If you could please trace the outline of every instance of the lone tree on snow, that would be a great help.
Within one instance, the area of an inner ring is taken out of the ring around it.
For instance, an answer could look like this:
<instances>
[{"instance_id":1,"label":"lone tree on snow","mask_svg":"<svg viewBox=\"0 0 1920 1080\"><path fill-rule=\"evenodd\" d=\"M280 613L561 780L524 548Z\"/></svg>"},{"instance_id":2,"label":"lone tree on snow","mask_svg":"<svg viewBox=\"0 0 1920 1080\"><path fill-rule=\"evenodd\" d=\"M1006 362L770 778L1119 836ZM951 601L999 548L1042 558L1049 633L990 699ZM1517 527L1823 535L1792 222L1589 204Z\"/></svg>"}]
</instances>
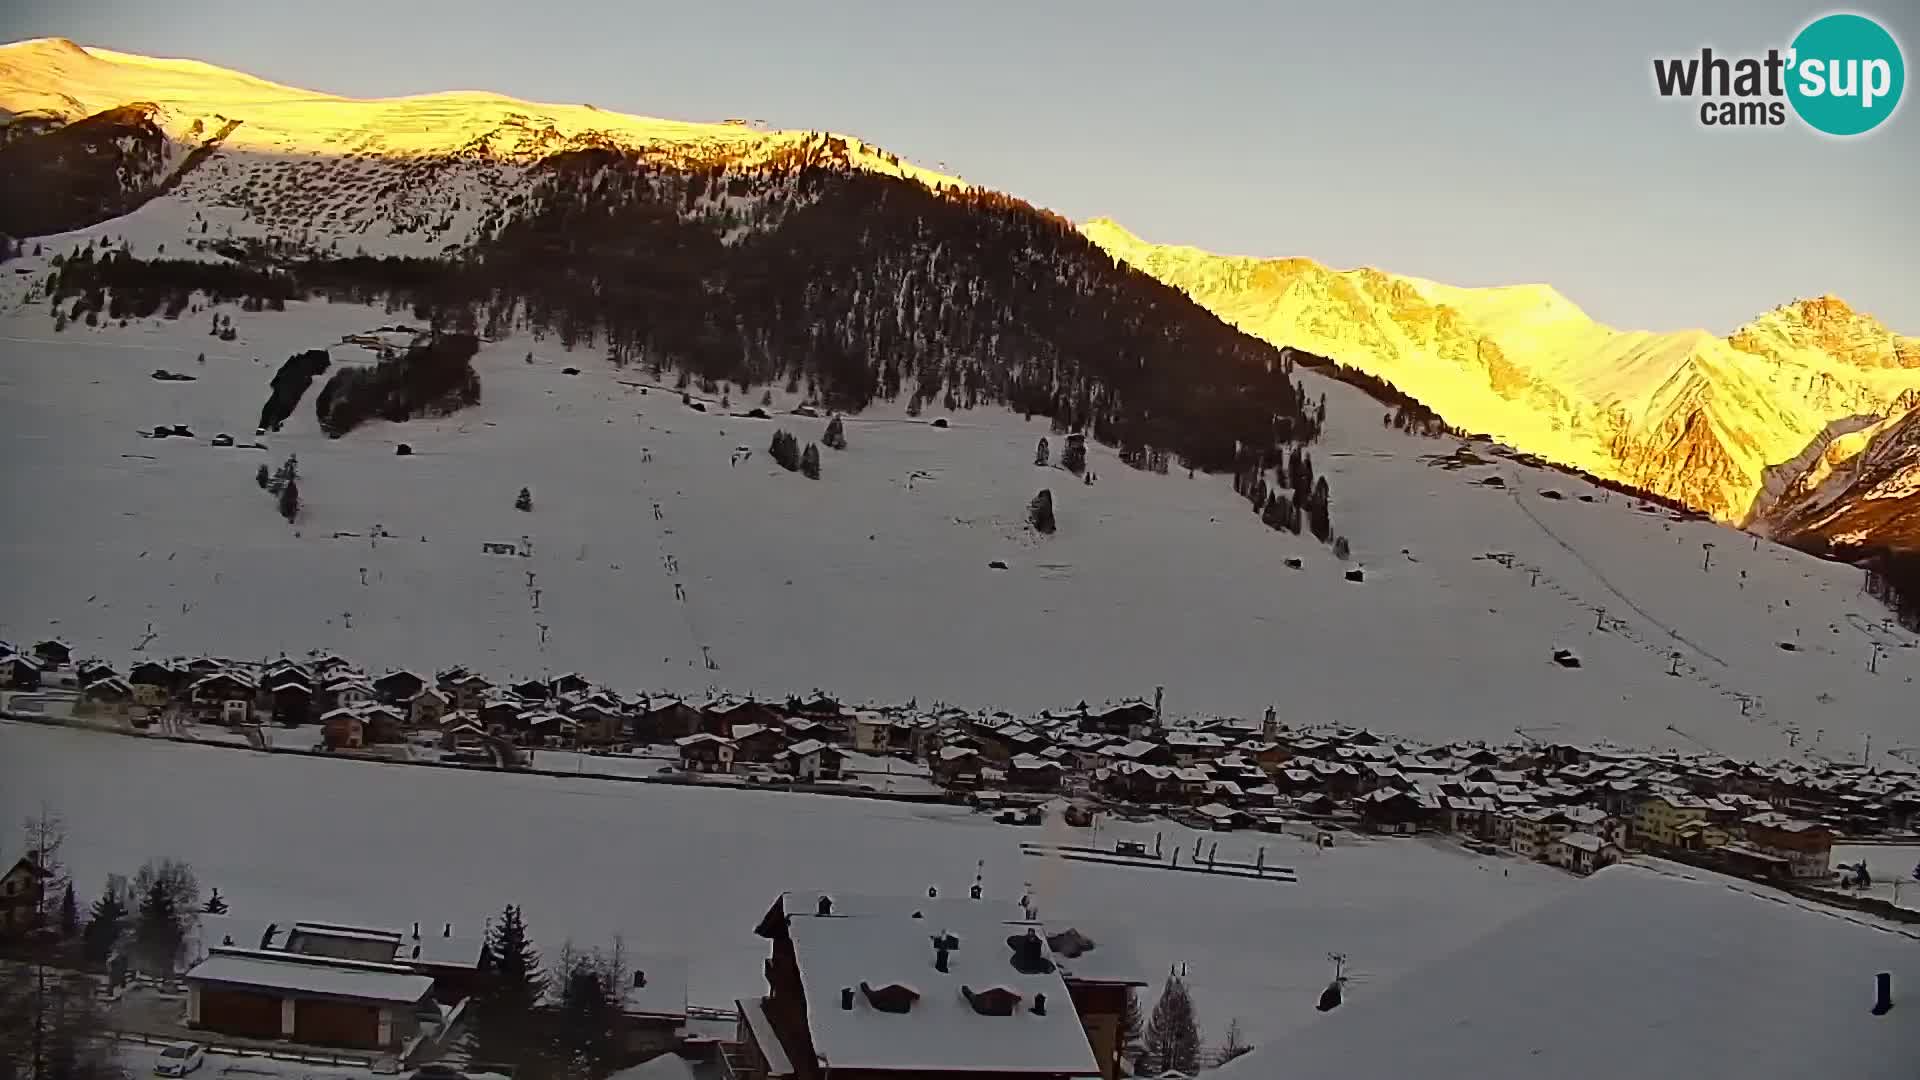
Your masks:
<instances>
[{"instance_id":1,"label":"lone tree on snow","mask_svg":"<svg viewBox=\"0 0 1920 1080\"><path fill-rule=\"evenodd\" d=\"M820 457L817 445L809 443L802 454L800 462L800 472L808 478L816 480L820 478Z\"/></svg>"},{"instance_id":2,"label":"lone tree on snow","mask_svg":"<svg viewBox=\"0 0 1920 1080\"><path fill-rule=\"evenodd\" d=\"M1084 472L1086 457L1084 435L1073 434L1068 436L1061 457L1061 466L1070 472L1078 475Z\"/></svg>"},{"instance_id":3,"label":"lone tree on snow","mask_svg":"<svg viewBox=\"0 0 1920 1080\"><path fill-rule=\"evenodd\" d=\"M1034 464L1039 467L1046 467L1050 465L1050 448L1048 440L1044 436L1039 439L1035 457Z\"/></svg>"},{"instance_id":4,"label":"lone tree on snow","mask_svg":"<svg viewBox=\"0 0 1920 1080\"><path fill-rule=\"evenodd\" d=\"M220 894L218 888L214 887L203 908L204 912L211 914L225 914L228 910L228 906Z\"/></svg>"},{"instance_id":5,"label":"lone tree on snow","mask_svg":"<svg viewBox=\"0 0 1920 1080\"><path fill-rule=\"evenodd\" d=\"M258 487L264 490L268 488L271 481L270 473L266 464L261 462L256 473L256 482Z\"/></svg>"},{"instance_id":6,"label":"lone tree on snow","mask_svg":"<svg viewBox=\"0 0 1920 1080\"><path fill-rule=\"evenodd\" d=\"M282 517L291 524L299 514L301 504L297 480L289 479L279 493L278 502L278 510Z\"/></svg>"},{"instance_id":7,"label":"lone tree on snow","mask_svg":"<svg viewBox=\"0 0 1920 1080\"><path fill-rule=\"evenodd\" d=\"M795 437L783 429L779 429L774 433L769 450L769 454L777 464L789 471L797 471L800 467L800 448Z\"/></svg>"},{"instance_id":8,"label":"lone tree on snow","mask_svg":"<svg viewBox=\"0 0 1920 1080\"><path fill-rule=\"evenodd\" d=\"M1345 536L1337 536L1333 543L1333 553L1338 560L1345 561L1350 557L1350 544Z\"/></svg>"},{"instance_id":9,"label":"lone tree on snow","mask_svg":"<svg viewBox=\"0 0 1920 1080\"><path fill-rule=\"evenodd\" d=\"M487 987L474 998L476 1021L470 1055L474 1062L520 1064L539 1049L534 1013L543 996L547 981L541 973L539 954L535 951L518 906L508 905L490 927L482 952L482 964L493 975Z\"/></svg>"},{"instance_id":10,"label":"lone tree on snow","mask_svg":"<svg viewBox=\"0 0 1920 1080\"><path fill-rule=\"evenodd\" d=\"M529 488L523 486L520 490L514 504L516 509L522 512L530 512L532 508L532 500Z\"/></svg>"},{"instance_id":11,"label":"lone tree on snow","mask_svg":"<svg viewBox=\"0 0 1920 1080\"><path fill-rule=\"evenodd\" d=\"M821 442L828 448L838 450L845 450L848 444L844 432L842 419L836 415L830 421Z\"/></svg>"},{"instance_id":12,"label":"lone tree on snow","mask_svg":"<svg viewBox=\"0 0 1920 1080\"><path fill-rule=\"evenodd\" d=\"M1188 990L1178 976L1170 975L1147 1022L1143 1040L1142 1062L1147 1074L1157 1076L1173 1070L1192 1076L1197 1072L1200 1046L1200 1033L1197 1015Z\"/></svg>"},{"instance_id":13,"label":"lone tree on snow","mask_svg":"<svg viewBox=\"0 0 1920 1080\"><path fill-rule=\"evenodd\" d=\"M1042 488L1029 503L1029 522L1034 529L1043 534L1052 535L1056 529L1053 501L1050 489Z\"/></svg>"}]
</instances>

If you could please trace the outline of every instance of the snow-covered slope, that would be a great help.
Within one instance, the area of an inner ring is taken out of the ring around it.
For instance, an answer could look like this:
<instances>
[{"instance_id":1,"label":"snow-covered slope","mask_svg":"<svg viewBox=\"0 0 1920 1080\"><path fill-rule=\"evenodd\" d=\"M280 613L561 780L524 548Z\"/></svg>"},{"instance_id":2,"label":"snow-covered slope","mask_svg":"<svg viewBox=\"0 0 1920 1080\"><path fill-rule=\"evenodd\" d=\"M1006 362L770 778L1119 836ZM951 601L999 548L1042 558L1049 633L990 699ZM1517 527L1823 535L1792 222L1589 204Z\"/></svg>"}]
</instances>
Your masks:
<instances>
[{"instance_id":1,"label":"snow-covered slope","mask_svg":"<svg viewBox=\"0 0 1920 1080\"><path fill-rule=\"evenodd\" d=\"M961 181L913 165L849 136L803 131L762 132L742 123L693 123L609 113L589 104L535 104L487 92L461 91L362 101L293 88L196 61L145 57L48 38L0 46L0 106L23 119L68 123L136 102L170 141L176 165L196 149L208 150L178 175L170 200L198 211L210 229L203 236L269 239L321 252L434 256L482 239L481 229L517 207L528 167L554 154L602 147L636 151L661 164L696 167L721 161L737 167L826 159L938 186L966 187ZM184 214L174 211L117 231L141 247L172 241L176 257L190 251Z\"/></svg>"},{"instance_id":2,"label":"snow-covered slope","mask_svg":"<svg viewBox=\"0 0 1920 1080\"><path fill-rule=\"evenodd\" d=\"M1030 709L1167 689L1169 712L1257 715L1271 702L1290 723L1360 723L1438 740L1529 733L1770 757L1813 752L1851 758L1908 744L1920 651L1860 589L1859 573L1522 465L1480 443L1418 438L1380 427L1378 405L1347 386L1302 373L1329 401L1328 435L1311 452L1366 580L1352 583L1325 546L1265 527L1223 478L1133 471L1102 446L1089 448L1094 485L1032 462L1046 423L989 408L908 418L883 408L846 420L849 449L827 452L818 482L770 466L765 451L776 426L817 441L825 419L758 420L691 410L635 372L606 367L595 349L509 336L480 349L481 404L447 419L364 426L335 441L319 433L310 396L264 452L208 445L222 431L247 441L277 364L294 351L330 346L336 365L371 355L341 340L405 317L354 304L292 303L285 313L235 311L236 342L206 336L210 314L56 332L39 304L0 317L0 566L0 639L20 641L60 632L82 652L124 659L142 642L157 655L339 650L372 666L469 664L504 674L577 669L622 688L790 693L819 686L849 697ZM304 517L289 529L253 477L298 454ZM1059 533L1040 539L1025 526L1026 504L1042 486L1053 490ZM485 554L481 545L525 537L531 559ZM194 439L143 439L137 430L186 423ZM1573 648L1582 668L1554 665L1553 648ZM198 376L192 383L152 380L159 367ZM512 508L519 487L531 488L532 513Z\"/></svg>"},{"instance_id":3,"label":"snow-covered slope","mask_svg":"<svg viewBox=\"0 0 1920 1080\"><path fill-rule=\"evenodd\" d=\"M1767 525L1766 506L1756 506L1772 469L1797 458L1834 423L1863 416L1871 423L1911 407L1920 397L1920 339L1899 336L1832 296L1798 301L1768 312L1724 339L1699 330L1670 333L1622 332L1599 324L1546 284L1470 290L1371 269L1336 271L1304 258L1270 259L1215 255L1195 248L1148 243L1108 219L1085 223L1082 232L1115 256L1179 288L1226 320L1268 341L1322 354L1386 379L1436 410L1455 427L1492 434L1528 452L1675 499L1727 522Z\"/></svg>"}]
</instances>

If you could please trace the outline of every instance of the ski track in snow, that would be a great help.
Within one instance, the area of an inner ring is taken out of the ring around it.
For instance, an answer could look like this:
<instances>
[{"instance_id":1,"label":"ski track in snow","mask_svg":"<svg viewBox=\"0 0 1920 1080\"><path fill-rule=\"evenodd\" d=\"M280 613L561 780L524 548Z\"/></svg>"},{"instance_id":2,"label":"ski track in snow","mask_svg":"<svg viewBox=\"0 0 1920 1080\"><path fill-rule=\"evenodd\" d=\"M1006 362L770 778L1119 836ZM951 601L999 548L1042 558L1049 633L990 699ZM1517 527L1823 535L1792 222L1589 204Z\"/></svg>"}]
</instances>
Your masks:
<instances>
[{"instance_id":1,"label":"ski track in snow","mask_svg":"<svg viewBox=\"0 0 1920 1080\"><path fill-rule=\"evenodd\" d=\"M1703 522L1673 522L1565 476L1505 461L1450 472L1422 460L1460 445L1381 429L1378 403L1304 371L1329 397L1329 437L1310 449L1367 581L1349 584L1324 545L1264 528L1222 477L1136 473L1099 445L1088 450L1096 484L1032 465L1034 441L1059 435L996 407L954 413L946 430L883 405L847 420L849 450L824 452L820 481L781 471L764 453L776 426L817 442L827 421L783 414L793 402L777 393L771 422L691 410L636 369L611 370L596 350L516 335L481 347L482 404L446 418L369 424L336 441L318 433L310 392L265 453L206 445L220 431L247 442L272 373L290 352L329 346L336 365L372 359L340 338L407 319L374 306L298 302L282 313L231 310L239 341L209 339L210 312L56 334L38 301L0 316L0 537L0 637L15 642L62 634L85 656L224 654L250 658L333 648L376 669L471 664L499 678L576 670L626 691L803 693L818 686L845 698L1027 710L1166 690L1170 713L1256 716L1272 703L1290 724L1356 723L1426 739L1510 739L1516 728L1643 746L1711 747L1738 756L1859 755L1868 734L1879 748L1908 743L1915 641L1859 590L1859 575ZM1716 663L1711 677L1671 678L1667 651L1625 622L1599 630L1593 612L1623 605ZM252 480L293 452L301 458L303 518L290 530ZM1060 533L1039 539L1024 526L1026 504L1042 485L1054 490ZM532 557L482 555L482 541L517 542L532 537ZM1496 551L1541 571L1543 588L1483 557ZM136 431L185 422L196 438L147 440ZM1510 472L1515 491L1505 496L1475 481ZM1582 670L1554 666L1553 647L1576 649ZM197 376L193 383L150 380L156 365ZM533 492L531 514L511 508L521 485ZM1873 642L1887 646L1876 675L1866 671ZM1710 574L1693 553L1717 542Z\"/></svg>"}]
</instances>

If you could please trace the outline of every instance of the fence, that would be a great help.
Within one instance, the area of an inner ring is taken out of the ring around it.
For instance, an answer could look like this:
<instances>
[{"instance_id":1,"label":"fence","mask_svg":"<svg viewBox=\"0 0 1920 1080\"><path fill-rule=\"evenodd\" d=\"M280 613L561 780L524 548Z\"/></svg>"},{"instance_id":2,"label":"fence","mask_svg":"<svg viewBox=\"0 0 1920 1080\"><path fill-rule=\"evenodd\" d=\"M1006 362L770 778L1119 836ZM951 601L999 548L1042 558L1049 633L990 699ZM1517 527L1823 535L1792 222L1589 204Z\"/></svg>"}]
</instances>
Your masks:
<instances>
[{"instance_id":1,"label":"fence","mask_svg":"<svg viewBox=\"0 0 1920 1080\"><path fill-rule=\"evenodd\" d=\"M199 1043L208 1054L245 1058L263 1058L307 1064L371 1068L376 1060L372 1057L365 1055L204 1042ZM184 1041L180 1036L155 1035L142 1032L114 1031L111 1036L118 1041L151 1046L163 1046Z\"/></svg>"}]
</instances>

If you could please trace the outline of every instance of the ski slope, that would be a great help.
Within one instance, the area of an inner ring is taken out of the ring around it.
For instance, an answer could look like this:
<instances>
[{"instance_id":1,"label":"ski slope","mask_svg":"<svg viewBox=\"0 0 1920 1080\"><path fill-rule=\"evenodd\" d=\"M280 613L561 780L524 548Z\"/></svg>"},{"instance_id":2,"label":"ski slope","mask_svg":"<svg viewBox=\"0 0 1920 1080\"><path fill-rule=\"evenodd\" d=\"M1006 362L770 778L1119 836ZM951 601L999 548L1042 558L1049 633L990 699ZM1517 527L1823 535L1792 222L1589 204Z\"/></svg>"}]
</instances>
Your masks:
<instances>
[{"instance_id":1,"label":"ski slope","mask_svg":"<svg viewBox=\"0 0 1920 1080\"><path fill-rule=\"evenodd\" d=\"M231 311L239 341L207 337L211 314L57 333L39 303L0 317L0 639L26 642L59 633L84 656L223 654L249 658L332 648L374 667L467 664L500 676L578 671L624 690L794 692L820 687L846 698L1028 710L1165 690L1168 713L1257 715L1270 703L1289 724L1358 723L1429 740L1534 737L1713 750L1742 757L1879 754L1916 741L1911 719L1920 652L1859 589L1859 574L1704 522L1683 522L1474 445L1463 468L1459 441L1414 438L1381 426L1382 407L1344 386L1312 378L1329 395L1329 438L1311 450L1366 581L1353 584L1325 546L1265 528L1220 477L1137 473L1093 446L1093 486L1032 461L1047 424L993 409L954 413L945 429L886 410L847 419L848 450L824 451L824 476L815 482L773 467L765 451L776 426L817 442L825 418L750 419L688 409L640 370L611 370L596 349L514 337L481 348L482 404L448 419L367 425L334 442L318 432L310 394L266 452L209 446L217 432L248 442L271 375L290 352L328 346L337 364L373 358L342 338L406 320L376 308L311 302L278 314ZM304 514L289 528L252 476L297 453ZM1043 539L1025 527L1025 504L1043 486L1053 489L1059 532ZM526 536L532 557L484 555L481 544ZM195 439L141 439L160 423L186 423ZM152 380L158 366L197 377L190 383ZM1561 646L1580 655L1578 670L1550 661ZM522 485L533 493L531 514L512 508Z\"/></svg>"},{"instance_id":2,"label":"ski slope","mask_svg":"<svg viewBox=\"0 0 1920 1080\"><path fill-rule=\"evenodd\" d=\"M1514 859L1477 857L1443 841L1349 839L1323 852L1305 840L1271 834L1207 835L1221 858L1251 858L1262 844L1269 864L1295 866L1297 885L1023 857L1020 840L1086 843L1088 835L1053 818L1041 829L1004 826L959 807L417 768L383 768L316 757L270 755L0 721L0 819L15 822L49 804L67 820L65 857L84 903L112 872L132 874L148 858L166 854L191 862L203 891L217 885L235 917L400 926L453 924L467 933L508 903L522 904L534 942L550 961L568 938L581 947L603 946L618 932L630 950L685 954L692 1003L727 1008L735 997L764 992L762 967L769 945L751 932L779 892L790 889L893 896L962 895L979 872L989 900L1032 895L1044 920L1129 944L1153 995L1172 964L1184 963L1209 1040L1237 1016L1254 1042L1312 1022L1314 1002L1330 975L1326 952L1346 951L1359 995L1581 885L1559 870ZM1190 849L1195 836L1179 826L1103 823L1099 840L1128 837Z\"/></svg>"}]
</instances>

